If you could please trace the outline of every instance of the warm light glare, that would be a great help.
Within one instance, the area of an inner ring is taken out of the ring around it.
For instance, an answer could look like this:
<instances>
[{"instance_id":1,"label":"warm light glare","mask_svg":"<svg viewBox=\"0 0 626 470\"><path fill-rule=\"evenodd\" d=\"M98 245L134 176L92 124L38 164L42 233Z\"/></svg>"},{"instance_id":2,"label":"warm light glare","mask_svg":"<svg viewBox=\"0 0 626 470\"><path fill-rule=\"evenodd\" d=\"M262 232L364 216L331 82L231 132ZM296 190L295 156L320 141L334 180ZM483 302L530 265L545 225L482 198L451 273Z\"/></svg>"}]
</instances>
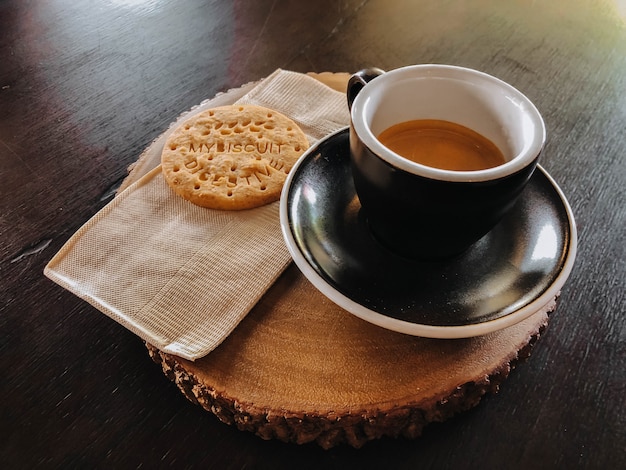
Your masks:
<instances>
[{"instance_id":1,"label":"warm light glare","mask_svg":"<svg viewBox=\"0 0 626 470\"><path fill-rule=\"evenodd\" d=\"M626 0L615 0L615 4L617 12L621 17L624 20L626 20Z\"/></svg>"}]
</instances>

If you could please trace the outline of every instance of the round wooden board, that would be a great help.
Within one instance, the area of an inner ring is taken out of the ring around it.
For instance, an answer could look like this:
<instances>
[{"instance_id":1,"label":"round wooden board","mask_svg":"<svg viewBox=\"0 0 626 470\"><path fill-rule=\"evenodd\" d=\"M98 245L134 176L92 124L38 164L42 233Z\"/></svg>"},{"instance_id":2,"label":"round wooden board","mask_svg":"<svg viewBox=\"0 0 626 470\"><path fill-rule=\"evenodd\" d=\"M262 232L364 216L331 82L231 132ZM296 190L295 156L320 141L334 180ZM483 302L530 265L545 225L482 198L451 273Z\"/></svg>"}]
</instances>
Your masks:
<instances>
[{"instance_id":1,"label":"round wooden board","mask_svg":"<svg viewBox=\"0 0 626 470\"><path fill-rule=\"evenodd\" d=\"M188 399L214 414L222 421L265 438L297 443L316 442L325 449L343 443L358 447L370 440L386 436L416 438L428 423L442 420L478 404L485 393L494 393L518 361L526 358L548 322L548 314L556 308L556 299L525 320L507 329L479 337L456 340L443 340L420 338L389 331L363 321L336 306L312 286L295 266L291 265L225 341L209 355L194 362L164 353L147 344L150 355ZM348 74L312 74L336 89L343 91Z\"/></svg>"}]
</instances>

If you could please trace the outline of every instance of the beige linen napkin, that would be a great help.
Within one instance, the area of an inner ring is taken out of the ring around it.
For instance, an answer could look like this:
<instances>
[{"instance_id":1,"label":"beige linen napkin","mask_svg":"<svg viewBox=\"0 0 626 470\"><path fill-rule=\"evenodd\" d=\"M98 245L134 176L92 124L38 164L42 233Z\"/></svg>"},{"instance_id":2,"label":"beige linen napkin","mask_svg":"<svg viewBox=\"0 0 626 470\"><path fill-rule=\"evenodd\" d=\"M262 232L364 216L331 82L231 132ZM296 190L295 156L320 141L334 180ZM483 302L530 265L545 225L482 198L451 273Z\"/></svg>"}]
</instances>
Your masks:
<instances>
[{"instance_id":1,"label":"beige linen napkin","mask_svg":"<svg viewBox=\"0 0 626 470\"><path fill-rule=\"evenodd\" d=\"M46 276L91 304L145 340L163 351L193 360L208 354L224 340L289 264L290 257L281 235L278 202L248 211L219 211L198 207L175 195L167 185L158 166L122 192L75 233L43 270ZM311 143L348 124L349 117L344 95L329 88L312 78L295 72L277 70L236 102L269 107L289 116L300 125Z\"/></svg>"}]
</instances>

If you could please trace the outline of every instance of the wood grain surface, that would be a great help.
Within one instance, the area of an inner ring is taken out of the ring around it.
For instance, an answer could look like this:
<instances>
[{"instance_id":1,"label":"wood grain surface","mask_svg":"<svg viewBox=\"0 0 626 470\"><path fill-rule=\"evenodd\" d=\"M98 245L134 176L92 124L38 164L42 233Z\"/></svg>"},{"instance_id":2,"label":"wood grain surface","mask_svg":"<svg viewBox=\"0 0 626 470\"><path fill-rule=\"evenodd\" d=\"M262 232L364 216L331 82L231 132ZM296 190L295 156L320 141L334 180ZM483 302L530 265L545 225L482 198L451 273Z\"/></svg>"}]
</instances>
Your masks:
<instances>
[{"instance_id":1,"label":"wood grain surface","mask_svg":"<svg viewBox=\"0 0 626 470\"><path fill-rule=\"evenodd\" d=\"M112 0L96 3L85 0L5 1L0 2L0 367L0 461L5 468L163 468L351 468L620 468L626 466L626 342L625 233L626 129L626 12L623 0L478 1L321 0L316 2L197 0L182 2ZM561 295L560 304L530 360L517 368L495 394L473 409L441 424L430 425L418 440L380 439L357 449L341 446L326 451L315 445L297 445L264 440L224 424L188 401L149 358L140 339L42 276L43 267L74 231L111 199L139 154L181 112L217 93L266 76L278 67L299 71L355 71L368 65L389 69L409 64L433 62L468 66L498 76L523 91L541 109L549 135L541 163L557 181L573 207L580 235L577 264Z\"/></svg>"},{"instance_id":2,"label":"wood grain surface","mask_svg":"<svg viewBox=\"0 0 626 470\"><path fill-rule=\"evenodd\" d=\"M358 448L375 439L390 437L418 438L429 423L444 421L479 404L486 394L495 393L516 366L527 358L548 324L548 315L555 310L554 300L532 316L509 328L483 336L458 340L437 340L413 337L382 329L352 316L330 302L306 280L293 264L278 280L229 337L211 354L192 362L147 345L153 359L189 400L217 416L221 421L264 438L299 444L314 442L326 449L345 444Z\"/></svg>"}]
</instances>

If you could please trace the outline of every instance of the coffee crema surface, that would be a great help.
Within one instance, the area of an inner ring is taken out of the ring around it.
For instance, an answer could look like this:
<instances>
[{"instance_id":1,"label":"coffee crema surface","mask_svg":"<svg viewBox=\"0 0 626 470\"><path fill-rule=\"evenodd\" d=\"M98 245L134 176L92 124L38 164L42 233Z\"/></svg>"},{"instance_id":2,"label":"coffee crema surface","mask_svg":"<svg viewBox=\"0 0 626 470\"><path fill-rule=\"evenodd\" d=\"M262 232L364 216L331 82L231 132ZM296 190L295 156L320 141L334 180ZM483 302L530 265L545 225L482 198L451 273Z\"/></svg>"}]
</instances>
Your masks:
<instances>
[{"instance_id":1,"label":"coffee crema surface","mask_svg":"<svg viewBox=\"0 0 626 470\"><path fill-rule=\"evenodd\" d=\"M433 119L420 119L398 123L386 129L378 136L378 140L389 149L405 158L420 164L439 169L461 171L473 171L491 168L504 164L506 160L503 154L495 144L485 137L469 128L449 121Z\"/></svg>"}]
</instances>

